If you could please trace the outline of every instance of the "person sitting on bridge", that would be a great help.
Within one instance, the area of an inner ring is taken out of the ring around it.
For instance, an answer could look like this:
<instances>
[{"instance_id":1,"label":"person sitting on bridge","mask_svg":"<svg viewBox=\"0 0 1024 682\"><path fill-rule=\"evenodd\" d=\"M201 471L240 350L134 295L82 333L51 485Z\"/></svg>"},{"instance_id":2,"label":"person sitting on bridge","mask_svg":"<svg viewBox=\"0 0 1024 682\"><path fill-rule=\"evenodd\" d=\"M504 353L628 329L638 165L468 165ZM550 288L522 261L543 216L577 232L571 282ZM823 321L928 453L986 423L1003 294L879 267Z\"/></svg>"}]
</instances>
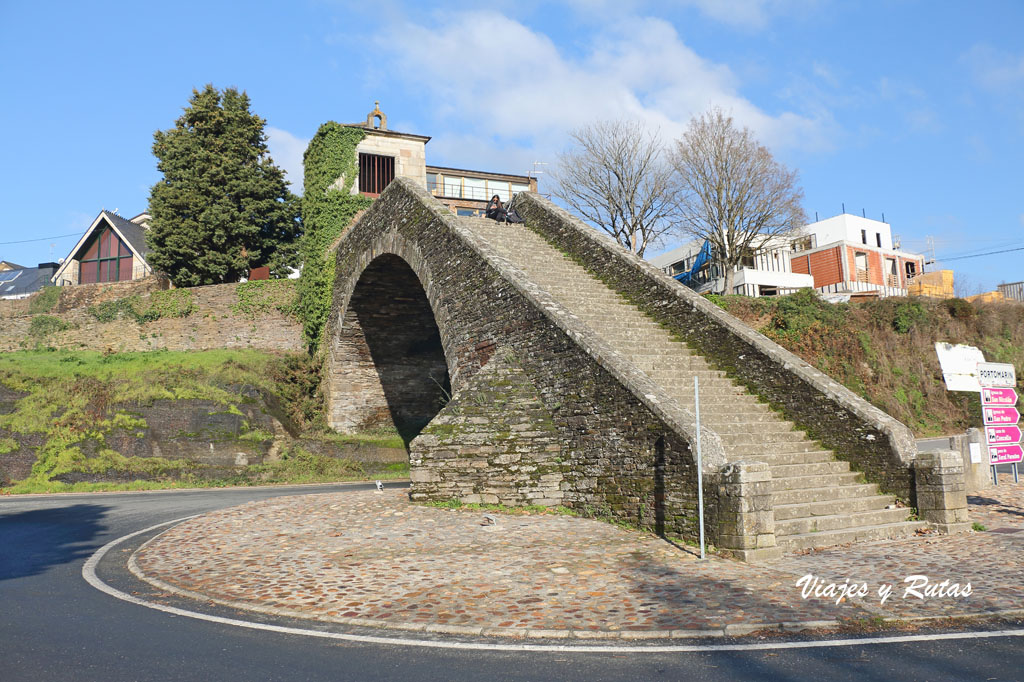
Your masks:
<instances>
[{"instance_id":1,"label":"person sitting on bridge","mask_svg":"<svg viewBox=\"0 0 1024 682\"><path fill-rule=\"evenodd\" d=\"M498 194L492 195L492 197L486 209L486 217L499 222L505 222L507 219L507 213L502 203Z\"/></svg>"}]
</instances>

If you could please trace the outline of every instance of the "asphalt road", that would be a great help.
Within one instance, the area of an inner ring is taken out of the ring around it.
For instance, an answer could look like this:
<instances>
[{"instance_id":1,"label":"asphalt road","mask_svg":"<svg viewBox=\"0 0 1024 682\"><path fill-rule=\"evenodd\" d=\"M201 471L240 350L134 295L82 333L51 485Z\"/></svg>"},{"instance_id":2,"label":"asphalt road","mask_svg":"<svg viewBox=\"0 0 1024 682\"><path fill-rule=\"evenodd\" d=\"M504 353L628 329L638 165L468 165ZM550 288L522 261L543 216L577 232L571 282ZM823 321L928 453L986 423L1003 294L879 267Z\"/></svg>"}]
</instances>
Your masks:
<instances>
[{"instance_id":1,"label":"asphalt road","mask_svg":"<svg viewBox=\"0 0 1024 682\"><path fill-rule=\"evenodd\" d=\"M41 680L543 680L724 680L747 679L798 680L1024 680L1024 637L1007 637L752 651L706 651L687 653L564 653L472 651L355 643L253 630L177 616L121 601L90 587L82 578L82 565L98 548L119 537L173 519L272 496L367 488L359 485L0 498L0 681Z\"/></svg>"}]
</instances>

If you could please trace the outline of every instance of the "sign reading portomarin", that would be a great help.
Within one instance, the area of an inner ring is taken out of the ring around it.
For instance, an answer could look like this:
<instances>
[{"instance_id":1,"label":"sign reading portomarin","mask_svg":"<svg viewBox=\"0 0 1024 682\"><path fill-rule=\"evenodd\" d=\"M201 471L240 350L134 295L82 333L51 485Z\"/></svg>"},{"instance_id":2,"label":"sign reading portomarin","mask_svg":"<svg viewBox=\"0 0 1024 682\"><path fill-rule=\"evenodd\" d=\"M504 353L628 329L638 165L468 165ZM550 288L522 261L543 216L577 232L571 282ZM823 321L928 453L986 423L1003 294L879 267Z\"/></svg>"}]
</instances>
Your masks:
<instances>
[{"instance_id":1,"label":"sign reading portomarin","mask_svg":"<svg viewBox=\"0 0 1024 682\"><path fill-rule=\"evenodd\" d=\"M977 366L977 370L978 382L982 388L990 388L994 387L1013 388L1016 386L1016 378L1014 365L1007 363L996 363L980 362Z\"/></svg>"}]
</instances>

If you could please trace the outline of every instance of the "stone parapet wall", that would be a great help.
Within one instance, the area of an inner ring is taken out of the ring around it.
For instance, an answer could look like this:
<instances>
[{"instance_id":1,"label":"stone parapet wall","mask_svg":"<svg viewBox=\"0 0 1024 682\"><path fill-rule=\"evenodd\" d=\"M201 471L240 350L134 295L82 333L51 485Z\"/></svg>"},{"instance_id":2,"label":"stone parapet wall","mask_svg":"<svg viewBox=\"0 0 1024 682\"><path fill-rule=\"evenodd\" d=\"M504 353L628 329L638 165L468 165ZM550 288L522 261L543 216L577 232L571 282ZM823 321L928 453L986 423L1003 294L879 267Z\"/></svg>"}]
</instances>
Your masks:
<instances>
[{"instance_id":1,"label":"stone parapet wall","mask_svg":"<svg viewBox=\"0 0 1024 682\"><path fill-rule=\"evenodd\" d=\"M910 501L914 497L913 463L917 446L911 430L785 349L753 330L638 257L623 250L617 243L536 194L520 193L514 206L530 227L655 320L669 328L720 369L726 371L838 455L856 466L883 489Z\"/></svg>"},{"instance_id":2,"label":"stone parapet wall","mask_svg":"<svg viewBox=\"0 0 1024 682\"><path fill-rule=\"evenodd\" d=\"M120 319L110 322L100 322L88 312L88 306L141 294L143 302L150 292L165 288L156 277L151 279L107 285L89 285L63 288L57 306L48 315L58 318L70 327L41 338L30 337L33 316L29 315L27 305L20 314L4 318L0 331L0 352L13 351L40 345L63 349L84 349L119 352L159 350L205 350L221 348L250 348L266 350L304 351L301 325L294 317L272 308L261 309L255 317L239 311L238 284L215 285L188 289L197 310L188 316L177 318L168 317L140 324L132 320Z\"/></svg>"},{"instance_id":3,"label":"stone parapet wall","mask_svg":"<svg viewBox=\"0 0 1024 682\"><path fill-rule=\"evenodd\" d=\"M342 367L348 341L343 342L348 307L363 274L375 260L397 256L415 273L436 321L450 379L451 397L421 436L410 443L414 495L438 500L453 495L472 500L496 499L554 502L691 537L697 537L697 474L690 443L696 438L691 416L674 407L661 390L598 340L593 333L494 251L416 183L398 177L342 240L337 250L335 293L328 322L329 355L326 388L329 408L343 391L343 377L331 368ZM510 404L473 397L487 395L485 386L507 381ZM706 455L721 454L721 443L705 442ZM490 362L510 361L511 351L515 369L495 365L485 374ZM466 440L444 438L461 430Z\"/></svg>"}]
</instances>

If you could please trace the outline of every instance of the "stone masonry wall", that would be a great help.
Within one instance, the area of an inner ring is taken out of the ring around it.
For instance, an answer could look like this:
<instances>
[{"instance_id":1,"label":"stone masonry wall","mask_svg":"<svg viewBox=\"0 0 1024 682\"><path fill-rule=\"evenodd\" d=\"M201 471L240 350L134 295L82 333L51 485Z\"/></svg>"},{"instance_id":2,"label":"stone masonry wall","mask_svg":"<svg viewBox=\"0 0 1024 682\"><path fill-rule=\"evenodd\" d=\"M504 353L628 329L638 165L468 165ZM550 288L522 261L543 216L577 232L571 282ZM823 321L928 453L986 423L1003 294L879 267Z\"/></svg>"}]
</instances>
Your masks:
<instances>
[{"instance_id":1,"label":"stone masonry wall","mask_svg":"<svg viewBox=\"0 0 1024 682\"><path fill-rule=\"evenodd\" d=\"M87 306L161 288L158 279L144 280L108 285L87 285L62 288L60 300L54 310L46 314L60 319L71 327L38 340L45 346L67 349L85 349L120 352L158 350L203 350L223 348L249 348L286 351L300 351L304 349L300 324L291 316L272 308L261 310L257 319L238 311L237 284L215 285L188 289L198 310L185 317L160 319L140 325L131 320L121 319L102 324L88 312ZM0 351L12 351L34 346L37 340L28 337L32 319L26 305L21 313L3 317L0 327ZM7 313L14 312L14 306L8 306ZM22 301L2 301L1 303L22 303Z\"/></svg>"},{"instance_id":2,"label":"stone masonry wall","mask_svg":"<svg viewBox=\"0 0 1024 682\"><path fill-rule=\"evenodd\" d=\"M563 458L557 430L540 396L510 349L499 347L494 358L469 379L469 385L453 398L410 446L411 476L416 488L412 499L459 499L465 502L516 505L533 504L555 506L565 502L561 484L567 478L568 464Z\"/></svg>"},{"instance_id":3,"label":"stone masonry wall","mask_svg":"<svg viewBox=\"0 0 1024 682\"><path fill-rule=\"evenodd\" d=\"M659 389L641 376L628 375L614 355L593 334L474 235L441 204L413 182L398 177L338 245L334 300L329 320L330 364L340 360L339 335L349 302L364 270L382 255L398 256L413 270L422 285L438 327L452 385L452 400L441 414L410 447L413 454L413 495L438 499L455 493L472 500L477 495L562 502L580 510L591 510L693 537L697 536L695 465L684 415L659 408ZM472 396L495 390L505 371L496 366L490 379L481 371L510 349L519 361L504 405ZM534 428L549 419L561 450L554 456L546 428ZM530 474L547 466L552 477L535 481ZM340 389L328 379L325 389L329 396ZM446 438L464 428L466 439Z\"/></svg>"},{"instance_id":4,"label":"stone masonry wall","mask_svg":"<svg viewBox=\"0 0 1024 682\"><path fill-rule=\"evenodd\" d=\"M742 323L647 263L622 249L615 242L538 195L525 193L518 195L514 206L529 226L647 314L676 333L720 369L726 371L821 442L864 472L869 480L879 484L882 489L912 501L914 495L913 461L916 454L916 442L909 428L873 406L820 371Z\"/></svg>"}]
</instances>

